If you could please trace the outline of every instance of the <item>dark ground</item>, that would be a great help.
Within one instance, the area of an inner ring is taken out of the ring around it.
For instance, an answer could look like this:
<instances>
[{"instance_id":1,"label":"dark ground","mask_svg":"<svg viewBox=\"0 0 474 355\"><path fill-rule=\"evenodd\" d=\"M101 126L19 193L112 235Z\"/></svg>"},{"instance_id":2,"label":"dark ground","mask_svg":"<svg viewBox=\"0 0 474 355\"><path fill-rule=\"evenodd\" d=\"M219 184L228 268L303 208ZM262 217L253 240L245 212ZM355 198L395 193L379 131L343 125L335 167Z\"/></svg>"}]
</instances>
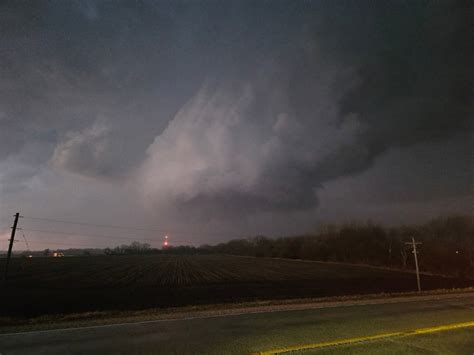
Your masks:
<instances>
[{"instance_id":1,"label":"dark ground","mask_svg":"<svg viewBox=\"0 0 474 355\"><path fill-rule=\"evenodd\" d=\"M131 310L177 306L222 303L231 303L257 300L303 298L388 292L415 291L416 279L414 274L359 266L331 264L290 260L209 255L189 256L137 256L110 256L88 257L12 259L9 283L0 287L1 296L0 315L28 317L50 314L111 310ZM454 288L474 286L474 281L422 275L423 289Z\"/></svg>"}]
</instances>

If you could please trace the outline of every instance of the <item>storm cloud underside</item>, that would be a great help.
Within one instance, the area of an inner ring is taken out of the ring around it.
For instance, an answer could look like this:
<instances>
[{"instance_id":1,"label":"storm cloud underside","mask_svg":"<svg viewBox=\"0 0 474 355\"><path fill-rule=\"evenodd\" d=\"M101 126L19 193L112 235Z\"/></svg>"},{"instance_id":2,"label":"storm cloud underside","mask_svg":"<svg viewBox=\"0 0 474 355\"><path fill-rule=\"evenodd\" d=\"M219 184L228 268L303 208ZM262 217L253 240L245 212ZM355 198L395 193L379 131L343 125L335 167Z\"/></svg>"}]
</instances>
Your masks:
<instances>
[{"instance_id":1,"label":"storm cloud underside","mask_svg":"<svg viewBox=\"0 0 474 355\"><path fill-rule=\"evenodd\" d=\"M435 157L447 143L457 163L441 185L419 182L431 177L422 170L411 181L397 181L409 190L426 189L425 210L439 197L458 198L461 183L467 195L472 188L470 181L471 124L469 118L469 83L468 12L462 2L425 3L319 2L231 3L225 6L219 3L123 2L5 2L0 8L0 125L0 181L2 185L2 219L10 212L5 209L22 205L15 202L40 193L42 202L61 186L78 185L77 209L69 206L70 212L89 218L82 208L90 191L105 185L131 202L117 214L127 214L130 209L142 208L147 222L166 215L166 224L176 225L183 216L198 216L195 221L235 227L238 216L254 216L254 228L273 231L271 214L303 219L301 226L311 225L322 192L326 202L331 187L351 179L365 179L388 156L405 169L412 169L399 158L420 146L430 147L418 156L437 165L433 170L440 171L446 162ZM366 192L389 204L395 196L383 192L384 183L398 183L380 173L373 189ZM101 210L115 208L105 192ZM60 205L48 207L52 215L63 209ZM373 218L387 219L394 211ZM340 219L352 216L346 210ZM30 202L27 209L37 210ZM340 203L346 206L350 198Z\"/></svg>"}]
</instances>

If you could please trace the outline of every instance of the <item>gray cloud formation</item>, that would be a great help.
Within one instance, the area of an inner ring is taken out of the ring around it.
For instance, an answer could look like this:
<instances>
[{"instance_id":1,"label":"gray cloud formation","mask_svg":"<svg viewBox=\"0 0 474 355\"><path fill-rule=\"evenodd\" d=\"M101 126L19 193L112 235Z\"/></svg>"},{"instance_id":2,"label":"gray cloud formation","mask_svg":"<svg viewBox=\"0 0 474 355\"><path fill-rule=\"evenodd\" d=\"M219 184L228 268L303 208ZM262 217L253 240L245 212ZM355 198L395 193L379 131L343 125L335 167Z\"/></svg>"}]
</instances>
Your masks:
<instances>
[{"instance_id":1,"label":"gray cloud formation","mask_svg":"<svg viewBox=\"0 0 474 355\"><path fill-rule=\"evenodd\" d=\"M303 213L316 207L323 188L345 178L352 179L367 172L390 152L426 142L433 157L445 141L457 140L457 168L469 175L470 137L459 133L473 130L469 117L469 19L464 2L291 2L190 2L116 1L27 2L5 1L0 8L0 180L3 201L16 201L9 195L41 186L45 195L57 193L58 180L69 179L69 186L85 175L92 191L102 185L137 186L125 192L134 200L137 188L149 203L147 212L168 209L227 218L231 215ZM460 192L447 181L459 181L462 186L469 185L455 173L445 178L442 197ZM380 174L378 184L395 182ZM439 194L434 188L430 193L434 200ZM395 196L384 196L388 204ZM399 184L410 184L401 178Z\"/></svg>"},{"instance_id":2,"label":"gray cloud formation","mask_svg":"<svg viewBox=\"0 0 474 355\"><path fill-rule=\"evenodd\" d=\"M111 133L105 122L98 120L91 127L79 132L72 132L67 135L65 139L57 145L52 159L54 164L61 169L85 175L100 176L110 174L110 170L115 168L114 156L110 155Z\"/></svg>"},{"instance_id":3,"label":"gray cloud formation","mask_svg":"<svg viewBox=\"0 0 474 355\"><path fill-rule=\"evenodd\" d=\"M469 66L463 42L466 29L461 9L399 6L403 12L397 15L386 9L385 5L372 9L371 16L355 12L355 17L343 17L331 34L334 41L350 40L349 49L341 48L323 38L332 27L312 27L291 46L291 56L284 56L270 71L266 62L256 76L228 84L202 88L177 114L165 130L148 149L148 158L142 170L145 193L161 203L175 203L199 209L205 208L213 213L281 209L290 210L307 209L317 205L316 189L331 180L363 171L373 164L374 159L390 149L425 141L439 140L470 129L467 70ZM363 24L354 36L354 27Z\"/></svg>"},{"instance_id":4,"label":"gray cloud formation","mask_svg":"<svg viewBox=\"0 0 474 355\"><path fill-rule=\"evenodd\" d=\"M338 102L344 92L341 88L350 87L353 80L346 71L328 67L319 67L318 79L308 87L299 87L298 90L312 90L311 104L314 108L310 115L298 115L289 101L288 84L281 76L279 66L274 70L250 81L241 81L230 85L212 84L206 85L186 104L147 150L148 156L140 172L146 194L163 203L175 203L223 212L239 209L251 212L257 209L304 209L314 206L316 197L314 190L323 180L316 177L321 166L328 165L335 155L342 159L328 167L336 177L352 170L348 165L358 166L366 160L364 147L358 144L364 129L356 115L351 114L341 115ZM318 65L316 57L313 62Z\"/></svg>"}]
</instances>

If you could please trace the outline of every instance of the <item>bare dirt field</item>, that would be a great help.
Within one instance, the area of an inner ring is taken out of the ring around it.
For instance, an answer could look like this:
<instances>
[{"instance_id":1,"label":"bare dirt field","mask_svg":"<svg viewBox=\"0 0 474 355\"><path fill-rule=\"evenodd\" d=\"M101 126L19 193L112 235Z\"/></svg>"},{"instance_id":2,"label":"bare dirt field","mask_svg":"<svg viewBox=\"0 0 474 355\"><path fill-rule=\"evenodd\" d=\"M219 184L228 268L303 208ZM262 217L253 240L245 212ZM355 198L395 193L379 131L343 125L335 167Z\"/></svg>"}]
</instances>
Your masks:
<instances>
[{"instance_id":1,"label":"bare dirt field","mask_svg":"<svg viewBox=\"0 0 474 355\"><path fill-rule=\"evenodd\" d=\"M360 266L277 259L236 257L224 255L203 255L183 256L161 255L99 256L81 257L12 259L9 282L0 286L2 297L1 316L30 317L48 314L59 314L111 310L137 310L141 309L255 301L334 296L389 292L413 291L416 287L415 274ZM453 288L473 286L474 281L428 275L421 275L423 289Z\"/></svg>"}]
</instances>

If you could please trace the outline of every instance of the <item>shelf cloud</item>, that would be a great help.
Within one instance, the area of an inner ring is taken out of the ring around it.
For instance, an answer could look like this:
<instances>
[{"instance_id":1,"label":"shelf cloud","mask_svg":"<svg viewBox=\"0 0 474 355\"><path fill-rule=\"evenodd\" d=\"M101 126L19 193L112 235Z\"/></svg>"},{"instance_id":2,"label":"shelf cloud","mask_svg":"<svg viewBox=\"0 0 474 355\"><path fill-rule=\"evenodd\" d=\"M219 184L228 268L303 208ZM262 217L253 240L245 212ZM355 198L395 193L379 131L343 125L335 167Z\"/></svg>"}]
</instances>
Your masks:
<instances>
[{"instance_id":1,"label":"shelf cloud","mask_svg":"<svg viewBox=\"0 0 474 355\"><path fill-rule=\"evenodd\" d=\"M439 199L457 199L460 191L472 191L470 157L472 146L470 110L470 82L469 13L462 2L413 3L393 2L307 2L277 1L270 5L264 2L195 3L115 2L4 2L0 5L0 189L3 216L12 214L8 210L47 205L50 215L68 211L82 215L108 214L109 219L135 211L149 222L161 217L167 225L186 224L186 216L198 215L205 226L211 218L221 226L236 226L238 218L253 218L261 230L273 230L297 217L299 226L312 226L315 216L324 212L343 220L362 213L351 214L347 207L356 202L349 188L356 185L360 200L361 186L367 186L368 203L389 205L402 194L406 205L412 196L421 217L440 212ZM398 209L392 206L372 217L375 206L367 206L367 216L390 221ZM401 184L405 193L385 194L383 186ZM93 191L102 191L100 203L85 209ZM406 156L417 156L425 169L412 169L415 163ZM75 202L55 198L74 190ZM381 166L390 167L392 175L380 174ZM332 211L321 211L321 197L325 205ZM407 171L417 172L407 180Z\"/></svg>"}]
</instances>

